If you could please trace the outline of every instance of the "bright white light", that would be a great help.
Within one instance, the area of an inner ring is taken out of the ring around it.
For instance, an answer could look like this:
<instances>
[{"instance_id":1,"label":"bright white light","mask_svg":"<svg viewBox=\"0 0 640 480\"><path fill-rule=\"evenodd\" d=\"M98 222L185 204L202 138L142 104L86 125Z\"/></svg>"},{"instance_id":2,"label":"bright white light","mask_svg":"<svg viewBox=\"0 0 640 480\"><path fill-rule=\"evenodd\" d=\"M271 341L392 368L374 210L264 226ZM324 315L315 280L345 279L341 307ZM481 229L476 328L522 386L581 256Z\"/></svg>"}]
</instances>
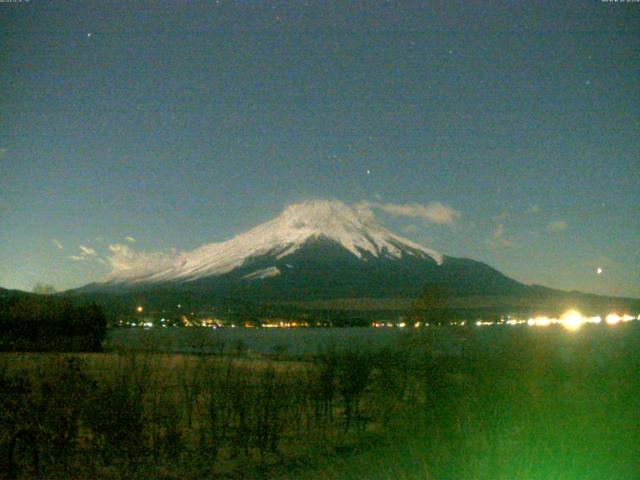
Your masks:
<instances>
[{"instance_id":1,"label":"bright white light","mask_svg":"<svg viewBox=\"0 0 640 480\"><path fill-rule=\"evenodd\" d=\"M549 318L545 316L540 316L542 317L537 317L533 319L534 325L536 326L540 326L544 327L549 326L552 322Z\"/></svg>"},{"instance_id":2,"label":"bright white light","mask_svg":"<svg viewBox=\"0 0 640 480\"><path fill-rule=\"evenodd\" d=\"M631 321L634 320L634 317L630 315L626 314L625 313L622 317L622 321L625 322Z\"/></svg>"},{"instance_id":3,"label":"bright white light","mask_svg":"<svg viewBox=\"0 0 640 480\"><path fill-rule=\"evenodd\" d=\"M136 309L136 311L140 313L143 312L143 308L142 306L138 306Z\"/></svg>"},{"instance_id":4,"label":"bright white light","mask_svg":"<svg viewBox=\"0 0 640 480\"><path fill-rule=\"evenodd\" d=\"M603 273L603 269L599 267L597 269L597 274L599 275Z\"/></svg>"},{"instance_id":5,"label":"bright white light","mask_svg":"<svg viewBox=\"0 0 640 480\"><path fill-rule=\"evenodd\" d=\"M577 330L584 323L586 319L581 313L576 310L569 310L563 314L560 320L565 328L572 331Z\"/></svg>"},{"instance_id":6,"label":"bright white light","mask_svg":"<svg viewBox=\"0 0 640 480\"><path fill-rule=\"evenodd\" d=\"M528 322L524 320L510 319L506 321L506 324L511 325L517 325L521 324L528 323Z\"/></svg>"},{"instance_id":7,"label":"bright white light","mask_svg":"<svg viewBox=\"0 0 640 480\"><path fill-rule=\"evenodd\" d=\"M612 325L614 325L620 322L623 319L619 315L615 313L610 313L612 314L607 315L606 320L607 324Z\"/></svg>"}]
</instances>

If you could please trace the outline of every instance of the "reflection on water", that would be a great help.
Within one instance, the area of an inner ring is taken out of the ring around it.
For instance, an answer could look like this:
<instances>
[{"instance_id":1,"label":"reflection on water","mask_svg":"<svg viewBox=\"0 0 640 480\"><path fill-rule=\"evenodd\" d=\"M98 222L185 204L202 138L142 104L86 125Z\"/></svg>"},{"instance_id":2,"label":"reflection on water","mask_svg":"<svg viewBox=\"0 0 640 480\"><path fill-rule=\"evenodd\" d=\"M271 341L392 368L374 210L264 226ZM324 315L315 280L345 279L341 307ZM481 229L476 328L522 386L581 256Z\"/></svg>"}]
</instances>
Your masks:
<instances>
[{"instance_id":1,"label":"reflection on water","mask_svg":"<svg viewBox=\"0 0 640 480\"><path fill-rule=\"evenodd\" d=\"M607 336L623 334L635 345L640 344L640 322L633 322L612 326L612 318L596 324L588 323L578 330L570 331L559 325L552 325L548 328L528 328L526 323L517 326L501 325L479 328L474 325L464 327L436 327L416 329L384 328L300 328L294 329L224 328L220 329L204 328L170 328L164 329L118 328L110 330L105 345L106 349L128 348L187 353L242 353L304 355L315 354L324 349L332 347L339 349L370 349L377 350L406 342L429 345L437 352L462 353L466 345L482 350L493 350L517 336L544 335L553 341L557 341L560 348L570 351L583 339L595 337L597 343L602 343L602 351L607 351Z\"/></svg>"}]
</instances>

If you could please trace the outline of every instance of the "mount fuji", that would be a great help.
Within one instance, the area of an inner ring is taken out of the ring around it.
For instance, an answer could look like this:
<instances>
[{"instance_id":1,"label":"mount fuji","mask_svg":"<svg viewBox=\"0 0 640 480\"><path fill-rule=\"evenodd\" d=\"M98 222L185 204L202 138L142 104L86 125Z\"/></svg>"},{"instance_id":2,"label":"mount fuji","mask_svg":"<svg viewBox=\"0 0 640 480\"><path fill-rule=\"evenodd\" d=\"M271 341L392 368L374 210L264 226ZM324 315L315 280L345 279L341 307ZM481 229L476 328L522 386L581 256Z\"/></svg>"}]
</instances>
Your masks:
<instances>
[{"instance_id":1,"label":"mount fuji","mask_svg":"<svg viewBox=\"0 0 640 480\"><path fill-rule=\"evenodd\" d=\"M121 245L113 247L112 272L101 281L60 294L97 302L113 312L128 314L138 305L146 305L148 311L174 311L178 305L191 310L206 311L217 305L223 310L263 312L266 307L273 316L288 310L364 312L373 315L420 310L424 311L444 308L462 318L475 316L537 313L558 314L569 308L581 308L585 312L602 313L611 308L638 309L640 304L638 300L561 291L535 285L525 285L478 261L447 256L395 234L376 221L369 208L347 205L338 201L316 200L289 206L278 217L224 242L204 245L192 251L148 254L133 251Z\"/></svg>"},{"instance_id":2,"label":"mount fuji","mask_svg":"<svg viewBox=\"0 0 640 480\"><path fill-rule=\"evenodd\" d=\"M418 295L426 284L439 284L458 294L506 294L522 290L525 286L481 262L446 256L393 233L376 221L368 210L350 206L338 201L315 200L289 206L276 218L224 242L204 245L192 251L154 256L132 256L124 266L117 268L101 282L88 285L76 291L122 293L148 290L167 289L217 296L246 296L254 300L302 300L365 297L409 297Z\"/></svg>"},{"instance_id":3,"label":"mount fuji","mask_svg":"<svg viewBox=\"0 0 640 480\"><path fill-rule=\"evenodd\" d=\"M359 260L366 262L376 259L390 259L399 260L407 256L442 264L443 258L440 254L392 233L356 209L336 201L312 201L290 206L275 219L258 226L225 242L208 244L193 251L176 254L173 259L164 258L162 263L139 262L128 269L114 272L109 277L109 281L117 283L155 283L171 281L190 282L205 278L223 275L238 269L257 264L261 258L267 257L272 260L270 267L249 273L245 279L257 280L281 274L282 260L318 241L329 242L349 253ZM292 268L284 263L285 268Z\"/></svg>"}]
</instances>

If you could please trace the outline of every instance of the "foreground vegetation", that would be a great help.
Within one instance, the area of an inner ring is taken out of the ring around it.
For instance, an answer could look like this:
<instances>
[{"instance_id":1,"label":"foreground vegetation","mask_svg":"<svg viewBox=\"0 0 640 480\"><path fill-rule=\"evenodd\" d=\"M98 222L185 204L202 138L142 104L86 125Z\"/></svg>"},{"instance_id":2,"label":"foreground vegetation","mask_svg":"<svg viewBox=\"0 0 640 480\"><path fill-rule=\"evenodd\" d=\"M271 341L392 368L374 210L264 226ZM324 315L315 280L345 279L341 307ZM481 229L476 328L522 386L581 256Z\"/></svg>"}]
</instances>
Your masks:
<instances>
[{"instance_id":1,"label":"foreground vegetation","mask_svg":"<svg viewBox=\"0 0 640 480\"><path fill-rule=\"evenodd\" d=\"M528 479L634 479L640 469L637 447L640 441L640 329L632 324L613 327L590 326L573 333L554 329L503 328L490 346L480 341L474 329L452 329L449 336L435 336L428 330L400 336L395 347L378 350L325 348L316 355L292 361L282 356L251 358L240 355L172 355L150 352L121 351L103 354L1 354L0 359L0 464L5 478L179 478Z\"/></svg>"}]
</instances>

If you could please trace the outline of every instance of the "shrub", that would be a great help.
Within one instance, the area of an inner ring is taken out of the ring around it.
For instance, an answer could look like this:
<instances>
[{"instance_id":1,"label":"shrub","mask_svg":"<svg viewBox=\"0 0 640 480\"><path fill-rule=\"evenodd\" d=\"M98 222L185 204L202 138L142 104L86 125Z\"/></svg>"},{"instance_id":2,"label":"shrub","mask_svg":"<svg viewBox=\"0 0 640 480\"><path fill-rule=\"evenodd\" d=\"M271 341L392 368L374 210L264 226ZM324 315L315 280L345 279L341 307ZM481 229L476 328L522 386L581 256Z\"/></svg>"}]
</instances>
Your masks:
<instances>
[{"instance_id":1,"label":"shrub","mask_svg":"<svg viewBox=\"0 0 640 480\"><path fill-rule=\"evenodd\" d=\"M117 457L132 459L134 462L142 456L145 427L144 403L146 391L149 385L149 369L147 364L140 364L135 356L131 354L125 358L126 364L115 367L114 377L101 379L94 393L90 396L85 413L85 422L97 437L99 449L106 460L110 461Z\"/></svg>"}]
</instances>

